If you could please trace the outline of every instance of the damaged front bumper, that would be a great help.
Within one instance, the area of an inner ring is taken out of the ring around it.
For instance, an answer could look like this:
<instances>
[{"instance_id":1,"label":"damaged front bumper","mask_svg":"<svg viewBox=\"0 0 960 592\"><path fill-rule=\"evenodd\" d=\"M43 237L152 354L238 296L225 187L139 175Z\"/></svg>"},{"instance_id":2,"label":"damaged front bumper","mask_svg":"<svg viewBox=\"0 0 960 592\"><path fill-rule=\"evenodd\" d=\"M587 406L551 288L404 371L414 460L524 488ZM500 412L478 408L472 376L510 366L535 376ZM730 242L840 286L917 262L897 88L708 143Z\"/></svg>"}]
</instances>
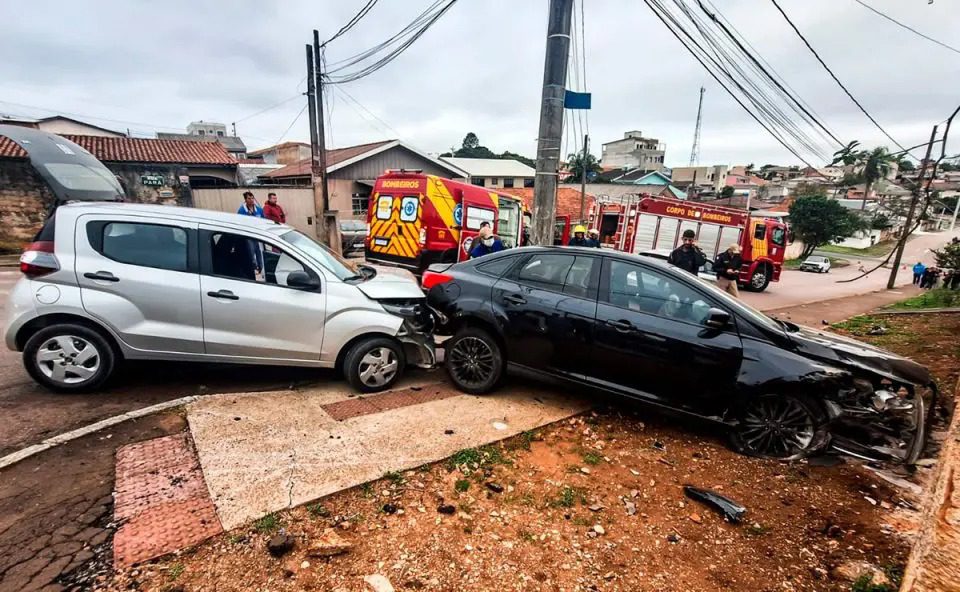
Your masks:
<instances>
[{"instance_id":1,"label":"damaged front bumper","mask_svg":"<svg viewBox=\"0 0 960 592\"><path fill-rule=\"evenodd\" d=\"M905 383L899 384L885 378L878 381L857 379L851 388L841 391L831 403L831 448L844 454L871 461L891 461L911 465L915 463L923 452L938 393L935 383L919 386Z\"/></svg>"},{"instance_id":2,"label":"damaged front bumper","mask_svg":"<svg viewBox=\"0 0 960 592\"><path fill-rule=\"evenodd\" d=\"M436 353L436 347L434 339L434 330L436 323L434 315L423 300L405 301L379 301L386 311L402 318L403 322L396 336L403 346L407 363L420 368L431 369L437 366Z\"/></svg>"}]
</instances>

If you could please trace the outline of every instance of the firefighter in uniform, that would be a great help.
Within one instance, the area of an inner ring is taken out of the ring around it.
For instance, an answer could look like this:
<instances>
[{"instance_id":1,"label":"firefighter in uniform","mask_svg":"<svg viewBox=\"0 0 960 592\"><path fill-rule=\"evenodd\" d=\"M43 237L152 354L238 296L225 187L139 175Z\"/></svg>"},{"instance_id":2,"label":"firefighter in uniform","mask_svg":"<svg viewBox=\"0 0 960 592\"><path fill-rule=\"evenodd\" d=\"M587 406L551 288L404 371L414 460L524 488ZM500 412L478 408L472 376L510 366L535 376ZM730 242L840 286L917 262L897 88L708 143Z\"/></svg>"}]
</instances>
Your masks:
<instances>
[{"instance_id":1,"label":"firefighter in uniform","mask_svg":"<svg viewBox=\"0 0 960 592\"><path fill-rule=\"evenodd\" d=\"M586 238L586 229L584 225L575 225L573 232L574 236L568 240L568 246L572 246L587 247L592 246Z\"/></svg>"}]
</instances>

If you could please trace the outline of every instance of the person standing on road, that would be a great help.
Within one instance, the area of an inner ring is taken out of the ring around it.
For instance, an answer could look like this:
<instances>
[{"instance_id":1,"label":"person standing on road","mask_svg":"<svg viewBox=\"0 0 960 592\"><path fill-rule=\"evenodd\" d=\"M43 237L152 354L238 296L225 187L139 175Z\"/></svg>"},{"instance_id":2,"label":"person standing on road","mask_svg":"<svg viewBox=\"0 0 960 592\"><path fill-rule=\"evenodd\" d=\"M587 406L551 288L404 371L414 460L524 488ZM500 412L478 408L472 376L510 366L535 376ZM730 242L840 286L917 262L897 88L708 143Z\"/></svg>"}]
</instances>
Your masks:
<instances>
[{"instance_id":1,"label":"person standing on road","mask_svg":"<svg viewBox=\"0 0 960 592\"><path fill-rule=\"evenodd\" d=\"M469 254L471 259L482 257L482 256L504 250L504 247L500 239L494 235L489 224L481 225L477 238L471 248Z\"/></svg>"},{"instance_id":2,"label":"person standing on road","mask_svg":"<svg viewBox=\"0 0 960 592\"><path fill-rule=\"evenodd\" d=\"M596 248L600 248L601 246L599 239L599 231L596 229L590 229L588 232L587 246Z\"/></svg>"},{"instance_id":3,"label":"person standing on road","mask_svg":"<svg viewBox=\"0 0 960 592\"><path fill-rule=\"evenodd\" d=\"M278 202L277 194L273 192L269 192L267 202L263 207L263 217L272 220L278 224L284 224L286 219L285 212Z\"/></svg>"},{"instance_id":4,"label":"person standing on road","mask_svg":"<svg viewBox=\"0 0 960 592\"><path fill-rule=\"evenodd\" d=\"M236 212L241 215L252 216L262 218L264 217L263 209L257 204L253 192L247 191L243 193L244 202Z\"/></svg>"},{"instance_id":5,"label":"person standing on road","mask_svg":"<svg viewBox=\"0 0 960 592\"><path fill-rule=\"evenodd\" d=\"M699 270L706 262L706 257L696 244L696 233L691 229L686 229L682 235L682 244L673 251L668 258L668 262L696 276Z\"/></svg>"},{"instance_id":6,"label":"person standing on road","mask_svg":"<svg viewBox=\"0 0 960 592\"><path fill-rule=\"evenodd\" d=\"M585 237L586 233L586 228L582 225L575 225L573 232L574 236L568 240L568 246L588 247L591 246Z\"/></svg>"},{"instance_id":7,"label":"person standing on road","mask_svg":"<svg viewBox=\"0 0 960 592\"><path fill-rule=\"evenodd\" d=\"M740 269L742 264L742 260L740 255L741 250L738 244L732 244L722 253L717 258L714 264L713 269L717 277L717 287L736 298L739 298L738 282Z\"/></svg>"},{"instance_id":8,"label":"person standing on road","mask_svg":"<svg viewBox=\"0 0 960 592\"><path fill-rule=\"evenodd\" d=\"M913 285L920 285L926 267L923 263L918 261L912 268L913 274Z\"/></svg>"}]
</instances>

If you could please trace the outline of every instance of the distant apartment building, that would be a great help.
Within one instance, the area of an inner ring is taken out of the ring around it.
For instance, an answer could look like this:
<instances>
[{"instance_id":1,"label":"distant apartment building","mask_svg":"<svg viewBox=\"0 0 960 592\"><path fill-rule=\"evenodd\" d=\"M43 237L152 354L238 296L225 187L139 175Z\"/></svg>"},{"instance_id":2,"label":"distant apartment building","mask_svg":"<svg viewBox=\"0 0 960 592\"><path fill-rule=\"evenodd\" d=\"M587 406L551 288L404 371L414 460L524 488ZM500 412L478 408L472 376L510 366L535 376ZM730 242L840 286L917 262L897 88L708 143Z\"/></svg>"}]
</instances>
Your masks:
<instances>
[{"instance_id":1,"label":"distant apartment building","mask_svg":"<svg viewBox=\"0 0 960 592\"><path fill-rule=\"evenodd\" d=\"M728 169L727 165L713 165L715 166L679 167L673 167L671 179L673 184L678 187L685 188L693 188L693 186L701 190L708 189L719 193L726 184L726 180L728 173Z\"/></svg>"},{"instance_id":2,"label":"distant apartment building","mask_svg":"<svg viewBox=\"0 0 960 592\"><path fill-rule=\"evenodd\" d=\"M219 142L235 160L241 160L247 158L247 149L243 141L238 137L227 135L225 124L200 120L192 122L186 126L187 134L157 132L157 139L164 140L178 140L212 142Z\"/></svg>"},{"instance_id":3,"label":"distant apartment building","mask_svg":"<svg viewBox=\"0 0 960 592\"><path fill-rule=\"evenodd\" d=\"M601 162L604 169L623 169L628 170L639 169L645 172L660 171L664 168L665 145L657 139L643 137L641 131L635 131L624 132L624 138L603 144Z\"/></svg>"},{"instance_id":4,"label":"distant apartment building","mask_svg":"<svg viewBox=\"0 0 960 592\"><path fill-rule=\"evenodd\" d=\"M463 171L471 184L496 189L533 187L536 173L535 169L521 162L511 159L496 159L449 157L440 157L440 160Z\"/></svg>"}]
</instances>

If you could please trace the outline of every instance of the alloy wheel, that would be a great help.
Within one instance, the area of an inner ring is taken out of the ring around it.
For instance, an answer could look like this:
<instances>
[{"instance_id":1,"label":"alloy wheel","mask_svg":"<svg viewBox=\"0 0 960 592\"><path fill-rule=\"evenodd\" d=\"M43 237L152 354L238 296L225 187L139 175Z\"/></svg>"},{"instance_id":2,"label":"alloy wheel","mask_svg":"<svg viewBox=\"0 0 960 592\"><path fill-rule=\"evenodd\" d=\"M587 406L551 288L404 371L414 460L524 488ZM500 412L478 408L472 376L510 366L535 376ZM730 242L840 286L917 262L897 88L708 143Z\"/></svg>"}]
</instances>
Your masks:
<instances>
[{"instance_id":1,"label":"alloy wheel","mask_svg":"<svg viewBox=\"0 0 960 592\"><path fill-rule=\"evenodd\" d=\"M101 359L100 353L94 345L85 339L72 335L61 335L49 339L42 344L35 354L36 365L45 376L56 383L67 385L75 385L83 383L93 378L100 369Z\"/></svg>"},{"instance_id":2,"label":"alloy wheel","mask_svg":"<svg viewBox=\"0 0 960 592\"><path fill-rule=\"evenodd\" d=\"M766 284L767 279L766 272L757 270L753 275L751 279L751 286L755 289L759 289L763 288Z\"/></svg>"},{"instance_id":3,"label":"alloy wheel","mask_svg":"<svg viewBox=\"0 0 960 592\"><path fill-rule=\"evenodd\" d=\"M495 368L494 352L488 343L478 337L467 336L458 340L447 353L449 368L458 382L471 387L476 387L483 384L489 379Z\"/></svg>"},{"instance_id":4,"label":"alloy wheel","mask_svg":"<svg viewBox=\"0 0 960 592\"><path fill-rule=\"evenodd\" d=\"M789 458L803 453L809 449L815 438L816 428L814 420L809 411L799 400L793 397L779 397L769 396L756 399L745 412L739 430L739 435L743 447L753 454L778 458Z\"/></svg>"},{"instance_id":5,"label":"alloy wheel","mask_svg":"<svg viewBox=\"0 0 960 592\"><path fill-rule=\"evenodd\" d=\"M398 372L399 364L395 351L387 347L377 347L364 355L361 359L359 365L359 376L362 383L370 387L380 387L390 382Z\"/></svg>"}]
</instances>

